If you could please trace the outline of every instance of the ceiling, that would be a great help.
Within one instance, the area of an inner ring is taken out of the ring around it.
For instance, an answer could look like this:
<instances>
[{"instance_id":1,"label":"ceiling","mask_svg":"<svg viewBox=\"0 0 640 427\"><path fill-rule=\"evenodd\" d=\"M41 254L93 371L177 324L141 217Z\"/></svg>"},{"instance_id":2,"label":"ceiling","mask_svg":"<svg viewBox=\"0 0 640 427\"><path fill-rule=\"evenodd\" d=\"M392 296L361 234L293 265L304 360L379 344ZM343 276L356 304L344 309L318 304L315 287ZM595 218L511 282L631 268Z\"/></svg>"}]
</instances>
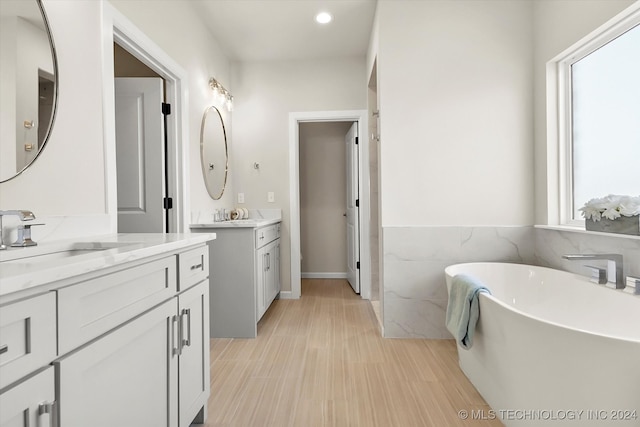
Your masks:
<instances>
[{"instance_id":1,"label":"ceiling","mask_svg":"<svg viewBox=\"0 0 640 427\"><path fill-rule=\"evenodd\" d=\"M192 0L192 2L215 38L220 44L226 55L234 62L316 59L356 56L365 56L372 27L377 0ZM333 17L333 21L325 26L315 22L315 15L321 11L328 11Z\"/></svg>"}]
</instances>

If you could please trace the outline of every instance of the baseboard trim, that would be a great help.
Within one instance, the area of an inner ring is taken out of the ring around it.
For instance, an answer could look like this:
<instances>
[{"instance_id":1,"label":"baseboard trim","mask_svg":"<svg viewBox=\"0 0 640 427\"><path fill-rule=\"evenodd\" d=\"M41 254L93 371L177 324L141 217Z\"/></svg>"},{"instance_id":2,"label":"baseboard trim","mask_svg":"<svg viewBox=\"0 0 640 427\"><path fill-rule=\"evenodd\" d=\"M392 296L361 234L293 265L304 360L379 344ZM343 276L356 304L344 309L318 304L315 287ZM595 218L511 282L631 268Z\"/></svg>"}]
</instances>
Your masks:
<instances>
[{"instance_id":1,"label":"baseboard trim","mask_svg":"<svg viewBox=\"0 0 640 427\"><path fill-rule=\"evenodd\" d=\"M292 291L281 291L278 298L281 299L294 299L293 296Z\"/></svg>"},{"instance_id":2,"label":"baseboard trim","mask_svg":"<svg viewBox=\"0 0 640 427\"><path fill-rule=\"evenodd\" d=\"M305 279L347 279L347 272L331 272L327 273L323 272L301 272L301 278Z\"/></svg>"}]
</instances>

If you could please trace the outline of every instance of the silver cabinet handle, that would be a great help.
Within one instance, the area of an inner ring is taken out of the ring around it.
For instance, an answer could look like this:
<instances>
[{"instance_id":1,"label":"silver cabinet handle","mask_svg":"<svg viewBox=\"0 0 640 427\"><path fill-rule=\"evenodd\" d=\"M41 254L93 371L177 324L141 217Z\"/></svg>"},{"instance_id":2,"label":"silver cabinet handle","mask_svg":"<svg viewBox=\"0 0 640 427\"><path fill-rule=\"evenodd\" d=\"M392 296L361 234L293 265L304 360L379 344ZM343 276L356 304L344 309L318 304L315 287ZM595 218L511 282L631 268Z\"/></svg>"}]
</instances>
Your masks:
<instances>
[{"instance_id":1,"label":"silver cabinet handle","mask_svg":"<svg viewBox=\"0 0 640 427\"><path fill-rule=\"evenodd\" d=\"M172 356L180 355L181 349L179 345L176 345L176 336L179 343L180 341L180 334L181 329L178 323L179 321L178 316L174 315L172 318Z\"/></svg>"},{"instance_id":2,"label":"silver cabinet handle","mask_svg":"<svg viewBox=\"0 0 640 427\"><path fill-rule=\"evenodd\" d=\"M200 264L194 265L193 264L190 268L191 270L202 269L203 265L201 262Z\"/></svg>"},{"instance_id":3,"label":"silver cabinet handle","mask_svg":"<svg viewBox=\"0 0 640 427\"><path fill-rule=\"evenodd\" d=\"M0 346L0 354L3 354L8 352L8 344L7 344Z\"/></svg>"},{"instance_id":4,"label":"silver cabinet handle","mask_svg":"<svg viewBox=\"0 0 640 427\"><path fill-rule=\"evenodd\" d=\"M191 320L190 309L184 309L182 310L181 319L181 323L183 322L182 318L186 315L187 321L186 320L187 325L187 338L182 337L181 342L183 347L184 346L190 346L191 342ZM180 328L181 332L183 328L183 325L181 324Z\"/></svg>"},{"instance_id":5,"label":"silver cabinet handle","mask_svg":"<svg viewBox=\"0 0 640 427\"><path fill-rule=\"evenodd\" d=\"M38 409L38 418L45 414L49 414L49 427L57 427L57 421L56 410L57 406L56 401L51 402L44 402L39 404ZM42 425L38 421L38 426Z\"/></svg>"},{"instance_id":6,"label":"silver cabinet handle","mask_svg":"<svg viewBox=\"0 0 640 427\"><path fill-rule=\"evenodd\" d=\"M268 253L266 254L267 258L267 270L270 270L270 253Z\"/></svg>"}]
</instances>

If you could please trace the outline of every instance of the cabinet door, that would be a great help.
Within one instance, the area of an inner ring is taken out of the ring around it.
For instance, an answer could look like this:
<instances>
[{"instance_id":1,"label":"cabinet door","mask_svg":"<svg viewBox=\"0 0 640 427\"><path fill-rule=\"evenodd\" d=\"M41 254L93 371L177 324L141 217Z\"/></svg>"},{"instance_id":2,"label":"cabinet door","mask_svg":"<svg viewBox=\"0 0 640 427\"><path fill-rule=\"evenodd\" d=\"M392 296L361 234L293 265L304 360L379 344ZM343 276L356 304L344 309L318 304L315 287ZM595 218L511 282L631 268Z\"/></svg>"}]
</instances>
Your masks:
<instances>
[{"instance_id":1,"label":"cabinet door","mask_svg":"<svg viewBox=\"0 0 640 427\"><path fill-rule=\"evenodd\" d=\"M280 249L279 239L267 245L266 250L266 256L267 262L264 297L265 297L265 311L267 310L279 291L279 247Z\"/></svg>"},{"instance_id":2,"label":"cabinet door","mask_svg":"<svg viewBox=\"0 0 640 427\"><path fill-rule=\"evenodd\" d=\"M59 385L59 413L60 425L66 427L138 427L142 426L165 427L178 427L177 405L178 373L178 329L177 300L173 298L98 339L84 346L56 362Z\"/></svg>"},{"instance_id":3,"label":"cabinet door","mask_svg":"<svg viewBox=\"0 0 640 427\"><path fill-rule=\"evenodd\" d=\"M266 246L256 250L256 266L255 277L256 299L256 317L259 321L266 310L265 299L265 291L267 276L268 261L267 258L267 248Z\"/></svg>"},{"instance_id":4,"label":"cabinet door","mask_svg":"<svg viewBox=\"0 0 640 427\"><path fill-rule=\"evenodd\" d=\"M55 397L54 378L54 369L52 365L35 375L0 394L0 427L6 427L53 426L53 406Z\"/></svg>"},{"instance_id":5,"label":"cabinet door","mask_svg":"<svg viewBox=\"0 0 640 427\"><path fill-rule=\"evenodd\" d=\"M274 242L274 264L272 268L273 274L274 279L272 292L273 296L272 301L274 297L275 298L280 291L281 287L280 264L280 241L279 239Z\"/></svg>"},{"instance_id":6,"label":"cabinet door","mask_svg":"<svg viewBox=\"0 0 640 427\"><path fill-rule=\"evenodd\" d=\"M209 281L205 280L178 296L180 314L181 342L179 361L179 418L181 427L187 427L197 417L197 422L202 423L206 422L206 408L210 389L209 368Z\"/></svg>"}]
</instances>

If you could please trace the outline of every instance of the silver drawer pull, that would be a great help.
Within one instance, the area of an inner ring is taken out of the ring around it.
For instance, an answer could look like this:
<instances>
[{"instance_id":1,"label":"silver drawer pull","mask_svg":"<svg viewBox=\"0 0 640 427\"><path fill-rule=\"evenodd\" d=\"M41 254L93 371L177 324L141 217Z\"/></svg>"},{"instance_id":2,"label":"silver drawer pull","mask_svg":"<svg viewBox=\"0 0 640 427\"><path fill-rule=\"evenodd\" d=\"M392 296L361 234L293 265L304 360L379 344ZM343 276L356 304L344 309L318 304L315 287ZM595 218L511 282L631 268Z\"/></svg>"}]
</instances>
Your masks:
<instances>
[{"instance_id":1,"label":"silver drawer pull","mask_svg":"<svg viewBox=\"0 0 640 427\"><path fill-rule=\"evenodd\" d=\"M7 344L0 346L0 354L3 354L8 352L8 344Z\"/></svg>"},{"instance_id":2,"label":"silver drawer pull","mask_svg":"<svg viewBox=\"0 0 640 427\"><path fill-rule=\"evenodd\" d=\"M186 340L183 335L181 341L183 347L186 346L190 346L191 344L191 316L190 309L183 309L181 315L182 316L186 316L187 331L187 335ZM181 319L181 323L184 321L183 318ZM181 324L181 330L183 326Z\"/></svg>"},{"instance_id":3,"label":"silver drawer pull","mask_svg":"<svg viewBox=\"0 0 640 427\"><path fill-rule=\"evenodd\" d=\"M181 329L179 319L175 314L172 318L172 344L171 342L172 350L172 356L181 355L181 348L180 344L181 338ZM178 341L178 343L175 342Z\"/></svg>"},{"instance_id":4,"label":"silver drawer pull","mask_svg":"<svg viewBox=\"0 0 640 427\"><path fill-rule=\"evenodd\" d=\"M201 262L200 264L194 265L193 265L189 268L192 270L202 269L203 265Z\"/></svg>"},{"instance_id":5,"label":"silver drawer pull","mask_svg":"<svg viewBox=\"0 0 640 427\"><path fill-rule=\"evenodd\" d=\"M57 417L55 413L56 411L56 402L54 401L52 402L44 402L39 404L38 409L38 417L39 417L45 414L49 414L49 427L55 427L57 424ZM42 424L38 423L39 427Z\"/></svg>"}]
</instances>

